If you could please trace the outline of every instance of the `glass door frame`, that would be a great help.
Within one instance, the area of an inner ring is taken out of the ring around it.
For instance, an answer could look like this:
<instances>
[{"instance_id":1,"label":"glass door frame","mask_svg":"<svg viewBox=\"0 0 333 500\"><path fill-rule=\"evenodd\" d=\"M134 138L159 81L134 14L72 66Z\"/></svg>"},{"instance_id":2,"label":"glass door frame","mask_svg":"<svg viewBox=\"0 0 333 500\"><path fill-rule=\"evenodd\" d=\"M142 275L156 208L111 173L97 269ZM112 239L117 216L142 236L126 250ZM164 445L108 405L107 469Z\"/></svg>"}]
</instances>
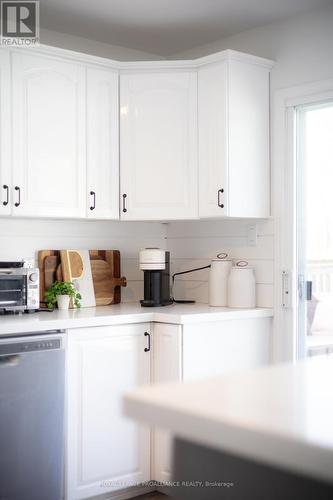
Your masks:
<instances>
[{"instance_id":1,"label":"glass door frame","mask_svg":"<svg viewBox=\"0 0 333 500\"><path fill-rule=\"evenodd\" d=\"M299 343L298 332L300 328L299 315L299 295L298 286L299 264L297 227L299 223L298 219L297 197L300 187L298 186L297 165L299 161L299 151L297 141L297 110L306 105L318 105L333 100L333 80L327 80L281 90L276 92L273 99L272 140L272 208L275 238L274 249L275 259L274 320L272 342L272 362L278 362L295 361L304 356L306 345Z\"/></svg>"},{"instance_id":2,"label":"glass door frame","mask_svg":"<svg viewBox=\"0 0 333 500\"><path fill-rule=\"evenodd\" d=\"M306 180L304 148L305 140L305 114L310 111L333 106L333 99L302 105L295 107L295 116L296 126L295 133L296 163L295 167L296 171L296 246L297 276L297 318L296 323L297 327L296 336L296 359L303 359L307 357L307 344L306 346L308 321L307 314L307 292L306 288L307 284L307 265L308 261L307 257L306 248L307 240L306 225Z\"/></svg>"}]
</instances>

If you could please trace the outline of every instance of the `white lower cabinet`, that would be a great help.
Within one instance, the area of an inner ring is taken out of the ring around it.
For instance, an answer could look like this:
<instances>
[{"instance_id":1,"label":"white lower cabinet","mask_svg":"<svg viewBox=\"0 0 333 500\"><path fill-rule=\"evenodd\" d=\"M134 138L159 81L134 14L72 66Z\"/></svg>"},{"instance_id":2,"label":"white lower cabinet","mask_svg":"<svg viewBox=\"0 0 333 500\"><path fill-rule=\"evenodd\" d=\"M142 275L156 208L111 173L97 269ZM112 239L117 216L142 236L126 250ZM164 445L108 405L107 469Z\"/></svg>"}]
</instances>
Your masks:
<instances>
[{"instance_id":1,"label":"white lower cabinet","mask_svg":"<svg viewBox=\"0 0 333 500\"><path fill-rule=\"evenodd\" d=\"M122 415L122 400L124 393L134 390L140 385L191 380L245 370L269 364L271 318L256 318L180 325L159 323L104 326L92 328L79 328L68 331L67 382L66 488L65 499L72 500L97 497L104 494L103 498L129 498L142 491L127 488L152 479L166 484L172 477L172 437L166 432L144 427Z\"/></svg>"},{"instance_id":2,"label":"white lower cabinet","mask_svg":"<svg viewBox=\"0 0 333 500\"><path fill-rule=\"evenodd\" d=\"M271 318L257 318L204 323L187 324L183 325L159 324L154 324L153 371L154 382L164 382L185 381L244 371L266 365L270 362L270 342ZM156 430L153 435L153 480L165 483L172 479L172 438L167 432Z\"/></svg>"},{"instance_id":3,"label":"white lower cabinet","mask_svg":"<svg viewBox=\"0 0 333 500\"><path fill-rule=\"evenodd\" d=\"M117 326L75 329L68 331L67 408L66 485L66 500L81 499L116 491L150 479L150 430L140 426L131 420L125 418L122 413L122 397L124 393L150 382L150 352L145 352L148 336L143 334L151 332L149 323Z\"/></svg>"},{"instance_id":4,"label":"white lower cabinet","mask_svg":"<svg viewBox=\"0 0 333 500\"><path fill-rule=\"evenodd\" d=\"M153 342L153 383L176 382L182 379L182 325L154 323ZM172 440L166 432L158 430L153 430L153 465L152 472L154 481L165 482L171 480L172 446Z\"/></svg>"}]
</instances>

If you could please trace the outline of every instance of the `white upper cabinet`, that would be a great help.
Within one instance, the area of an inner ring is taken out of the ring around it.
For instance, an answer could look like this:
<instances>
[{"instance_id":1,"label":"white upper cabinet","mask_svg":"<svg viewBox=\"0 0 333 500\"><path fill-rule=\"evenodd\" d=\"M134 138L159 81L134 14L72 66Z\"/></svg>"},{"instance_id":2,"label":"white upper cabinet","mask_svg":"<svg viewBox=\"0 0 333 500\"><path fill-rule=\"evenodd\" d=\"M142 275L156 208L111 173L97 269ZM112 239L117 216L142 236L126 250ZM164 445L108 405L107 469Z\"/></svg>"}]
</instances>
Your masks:
<instances>
[{"instance_id":1,"label":"white upper cabinet","mask_svg":"<svg viewBox=\"0 0 333 500\"><path fill-rule=\"evenodd\" d=\"M12 53L12 62L13 144L13 214L18 216L53 217L84 217L86 210L85 184L86 178L85 113L85 68L82 64L42 55L29 54L27 51Z\"/></svg>"},{"instance_id":2,"label":"white upper cabinet","mask_svg":"<svg viewBox=\"0 0 333 500\"><path fill-rule=\"evenodd\" d=\"M88 198L87 205L87 216L93 218L119 219L119 124L118 111L119 107L118 96L118 73L104 68L87 67L87 194Z\"/></svg>"},{"instance_id":3,"label":"white upper cabinet","mask_svg":"<svg viewBox=\"0 0 333 500\"><path fill-rule=\"evenodd\" d=\"M8 51L0 50L0 124L0 215L9 215L11 211L10 199L11 193L11 160L10 143L11 139L10 132L11 128L10 111L10 61Z\"/></svg>"},{"instance_id":4,"label":"white upper cabinet","mask_svg":"<svg viewBox=\"0 0 333 500\"><path fill-rule=\"evenodd\" d=\"M269 146L269 73L272 63L263 59L230 52L223 61L206 64L199 68L198 79L199 147L199 215L204 218L225 216L234 217L268 217L270 213L270 169Z\"/></svg>"},{"instance_id":5,"label":"white upper cabinet","mask_svg":"<svg viewBox=\"0 0 333 500\"><path fill-rule=\"evenodd\" d=\"M39 217L145 220L177 220L222 217L266 217L270 215L269 109L269 72L272 66L271 61L229 50L193 61L172 61L122 63L50 48L36 49L3 48L0 52L0 215Z\"/></svg>"},{"instance_id":6,"label":"white upper cabinet","mask_svg":"<svg viewBox=\"0 0 333 500\"><path fill-rule=\"evenodd\" d=\"M121 75L120 80L120 154L121 218L127 220L164 220L198 218L197 177L197 72L169 72L165 70Z\"/></svg>"}]
</instances>

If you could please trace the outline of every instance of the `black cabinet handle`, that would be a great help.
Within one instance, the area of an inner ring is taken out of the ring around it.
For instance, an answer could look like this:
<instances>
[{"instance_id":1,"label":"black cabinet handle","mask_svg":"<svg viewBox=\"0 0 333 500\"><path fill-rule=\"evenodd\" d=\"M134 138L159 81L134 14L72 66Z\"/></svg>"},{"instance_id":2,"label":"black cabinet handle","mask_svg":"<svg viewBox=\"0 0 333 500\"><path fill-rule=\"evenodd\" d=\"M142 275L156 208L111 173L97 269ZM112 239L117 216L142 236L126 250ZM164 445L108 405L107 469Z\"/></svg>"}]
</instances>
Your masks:
<instances>
[{"instance_id":1,"label":"black cabinet handle","mask_svg":"<svg viewBox=\"0 0 333 500\"><path fill-rule=\"evenodd\" d=\"M90 210L94 210L96 207L96 193L94 191L90 191L90 195L93 196L93 205L90 206Z\"/></svg>"},{"instance_id":2,"label":"black cabinet handle","mask_svg":"<svg viewBox=\"0 0 333 500\"><path fill-rule=\"evenodd\" d=\"M224 189L222 188L218 190L217 195L217 203L220 208L224 208L224 205L221 200L221 196L224 192Z\"/></svg>"},{"instance_id":3,"label":"black cabinet handle","mask_svg":"<svg viewBox=\"0 0 333 500\"><path fill-rule=\"evenodd\" d=\"M148 347L144 348L144 352L149 352L151 348L151 338L149 333L147 332L145 332L144 335L148 337Z\"/></svg>"},{"instance_id":4,"label":"black cabinet handle","mask_svg":"<svg viewBox=\"0 0 333 500\"><path fill-rule=\"evenodd\" d=\"M4 183L3 188L5 191L6 189L6 199L7 200L3 201L3 205L6 206L8 205L9 201L9 189L8 185L5 185Z\"/></svg>"},{"instance_id":5,"label":"black cabinet handle","mask_svg":"<svg viewBox=\"0 0 333 500\"><path fill-rule=\"evenodd\" d=\"M18 200L19 201L15 202L15 207L18 207L21 203L21 191L19 186L15 186L15 191L18 191Z\"/></svg>"},{"instance_id":6,"label":"black cabinet handle","mask_svg":"<svg viewBox=\"0 0 333 500\"><path fill-rule=\"evenodd\" d=\"M123 200L123 207L122 211L125 213L127 212L126 203L127 194L123 194L122 196Z\"/></svg>"}]
</instances>

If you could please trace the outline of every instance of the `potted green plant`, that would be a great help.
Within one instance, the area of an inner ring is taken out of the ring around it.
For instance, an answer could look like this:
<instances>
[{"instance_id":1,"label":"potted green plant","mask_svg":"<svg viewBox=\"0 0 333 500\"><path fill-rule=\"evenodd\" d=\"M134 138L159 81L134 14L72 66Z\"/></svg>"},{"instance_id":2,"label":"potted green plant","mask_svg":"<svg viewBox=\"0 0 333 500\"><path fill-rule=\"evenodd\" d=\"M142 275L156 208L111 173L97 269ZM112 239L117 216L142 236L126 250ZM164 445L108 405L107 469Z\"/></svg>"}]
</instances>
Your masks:
<instances>
[{"instance_id":1,"label":"potted green plant","mask_svg":"<svg viewBox=\"0 0 333 500\"><path fill-rule=\"evenodd\" d=\"M57 303L59 309L64 310L69 308L70 299L73 299L74 305L76 308L80 308L81 304L80 303L81 296L79 292L74 288L73 283L69 282L64 282L56 281L45 293L45 301L49 309L53 309Z\"/></svg>"}]
</instances>

